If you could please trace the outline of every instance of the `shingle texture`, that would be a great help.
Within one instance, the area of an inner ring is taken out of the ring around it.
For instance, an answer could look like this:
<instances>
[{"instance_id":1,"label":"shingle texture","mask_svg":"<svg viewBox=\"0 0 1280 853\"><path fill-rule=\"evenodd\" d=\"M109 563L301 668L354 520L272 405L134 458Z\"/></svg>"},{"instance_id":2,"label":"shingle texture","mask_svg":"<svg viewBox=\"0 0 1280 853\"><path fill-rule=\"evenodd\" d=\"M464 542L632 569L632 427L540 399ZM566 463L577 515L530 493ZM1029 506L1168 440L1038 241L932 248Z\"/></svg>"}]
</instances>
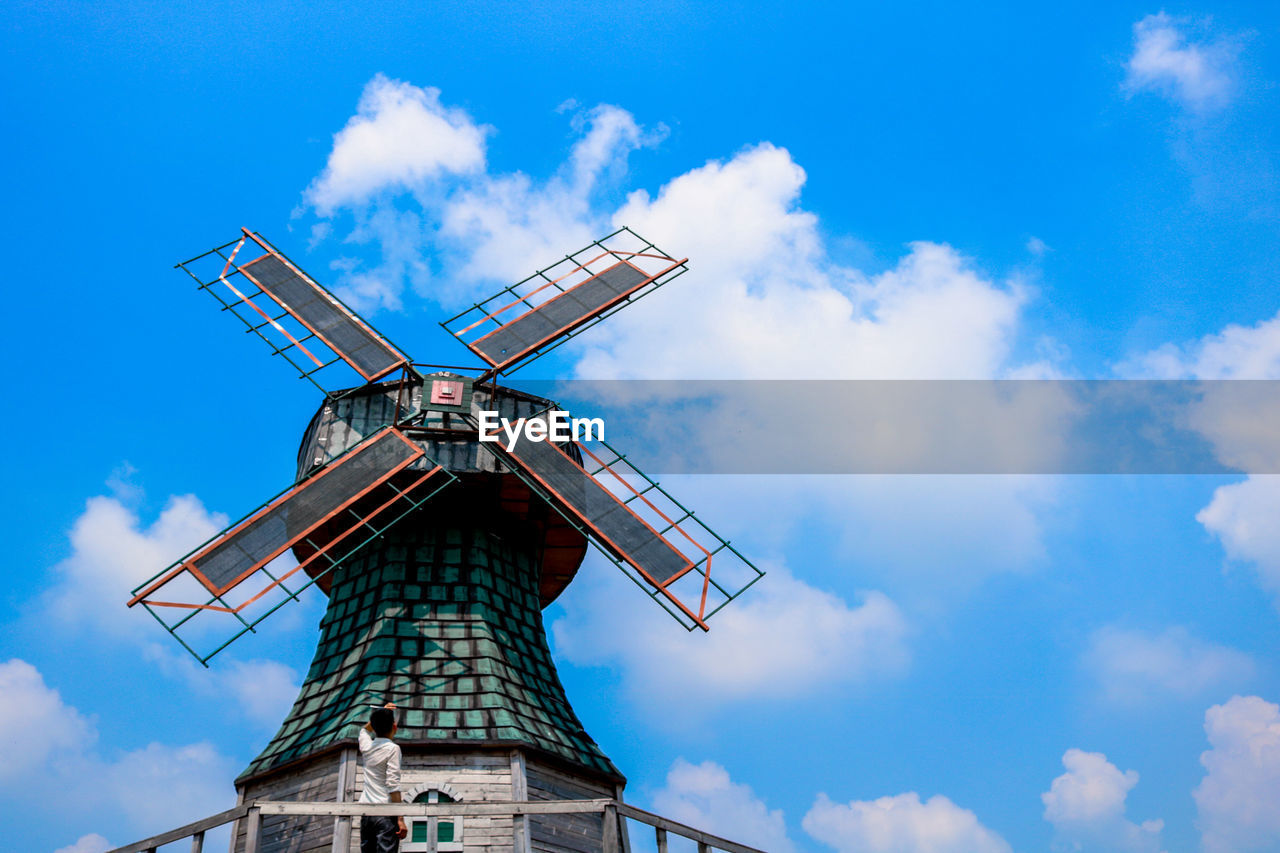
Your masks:
<instances>
[{"instance_id":1,"label":"shingle texture","mask_svg":"<svg viewBox=\"0 0 1280 853\"><path fill-rule=\"evenodd\" d=\"M569 704L551 661L539 605L536 549L531 535L518 526L477 520L475 515L440 521L436 499L337 570L316 654L297 699L279 732L240 777L243 781L345 741L352 741L372 706L393 700L400 708L400 744L497 744L530 747L597 774L620 778L618 771L585 732Z\"/></svg>"}]
</instances>

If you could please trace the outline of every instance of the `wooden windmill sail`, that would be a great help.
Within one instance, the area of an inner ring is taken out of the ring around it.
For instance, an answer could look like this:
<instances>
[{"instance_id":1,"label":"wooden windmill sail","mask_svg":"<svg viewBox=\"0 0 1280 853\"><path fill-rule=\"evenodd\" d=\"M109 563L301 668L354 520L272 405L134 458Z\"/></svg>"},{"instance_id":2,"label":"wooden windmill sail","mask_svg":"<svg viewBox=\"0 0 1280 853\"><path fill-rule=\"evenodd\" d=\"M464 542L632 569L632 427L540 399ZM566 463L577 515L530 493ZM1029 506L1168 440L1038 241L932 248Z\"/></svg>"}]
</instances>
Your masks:
<instances>
[{"instance_id":1,"label":"wooden windmill sail","mask_svg":"<svg viewBox=\"0 0 1280 853\"><path fill-rule=\"evenodd\" d=\"M498 384L498 380L677 277L687 265L624 228L441 324L487 365L471 374L419 365L257 233L249 232L179 266L325 396L301 443L297 482L134 590L128 605L143 607L203 664L314 584L330 597L315 658L283 727L236 783L242 796L349 798L360 785L352 750L355 726L372 703L398 702L408 779L420 782L416 796L508 799L619 796L624 779L578 722L554 672L540 612L565 589L592 543L686 628L708 630L710 618L763 573L602 439L522 442L511 448L479 439L480 412L492 411L513 422L546 424L555 403ZM601 834L599 826L567 826L564 819L513 819L508 826L470 827L466 849L556 849L557 833ZM267 849L302 850L332 842L333 824L294 818L265 835ZM429 825L424 850L452 850L468 827Z\"/></svg>"}]
</instances>

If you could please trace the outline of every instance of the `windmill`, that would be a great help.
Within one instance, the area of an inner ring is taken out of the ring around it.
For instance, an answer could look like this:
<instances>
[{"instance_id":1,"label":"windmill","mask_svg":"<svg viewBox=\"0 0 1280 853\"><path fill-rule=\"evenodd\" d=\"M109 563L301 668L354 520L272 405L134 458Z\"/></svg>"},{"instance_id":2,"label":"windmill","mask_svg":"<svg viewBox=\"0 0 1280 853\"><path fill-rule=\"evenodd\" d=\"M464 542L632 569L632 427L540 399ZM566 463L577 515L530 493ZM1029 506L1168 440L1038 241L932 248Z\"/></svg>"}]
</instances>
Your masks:
<instances>
[{"instance_id":1,"label":"windmill","mask_svg":"<svg viewBox=\"0 0 1280 853\"><path fill-rule=\"evenodd\" d=\"M302 438L295 483L135 589L127 604L144 608L202 664L314 585L329 596L315 658L283 727L236 782L241 798L350 799L358 785L351 723L366 716L368 705L393 700L400 706L406 787L422 801L620 796L625 779L581 727L554 672L540 613L572 581L590 543L686 629L709 630L708 620L764 574L598 434L561 440L555 427L565 413L552 401L497 382L683 274L688 265L624 227L439 324L484 364L474 369L418 364L259 234L244 229L237 238L177 265L325 398ZM603 830L582 816L526 817L467 826L434 818L415 824L405 850L531 849L569 833L591 839ZM263 829L264 849L303 850L334 841L331 822L294 818ZM505 443L481 426L497 419L548 439Z\"/></svg>"}]
</instances>

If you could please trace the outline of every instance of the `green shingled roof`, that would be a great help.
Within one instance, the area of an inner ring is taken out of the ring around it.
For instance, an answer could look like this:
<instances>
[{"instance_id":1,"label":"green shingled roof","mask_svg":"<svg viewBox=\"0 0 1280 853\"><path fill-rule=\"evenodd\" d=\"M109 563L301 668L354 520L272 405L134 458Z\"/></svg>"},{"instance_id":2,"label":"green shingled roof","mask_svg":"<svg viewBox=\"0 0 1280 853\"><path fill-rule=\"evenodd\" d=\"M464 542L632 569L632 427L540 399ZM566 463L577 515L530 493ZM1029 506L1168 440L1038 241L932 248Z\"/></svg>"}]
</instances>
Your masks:
<instances>
[{"instance_id":1,"label":"green shingled roof","mask_svg":"<svg viewBox=\"0 0 1280 853\"><path fill-rule=\"evenodd\" d=\"M499 744L531 747L593 772L620 778L618 771L583 730L563 692L548 650L539 604L536 552L531 534L519 528L472 519L441 521L434 517L432 501L336 571L316 654L295 704L278 733L240 777L256 776L355 737L373 705L393 701L401 708L399 740L401 744Z\"/></svg>"}]
</instances>

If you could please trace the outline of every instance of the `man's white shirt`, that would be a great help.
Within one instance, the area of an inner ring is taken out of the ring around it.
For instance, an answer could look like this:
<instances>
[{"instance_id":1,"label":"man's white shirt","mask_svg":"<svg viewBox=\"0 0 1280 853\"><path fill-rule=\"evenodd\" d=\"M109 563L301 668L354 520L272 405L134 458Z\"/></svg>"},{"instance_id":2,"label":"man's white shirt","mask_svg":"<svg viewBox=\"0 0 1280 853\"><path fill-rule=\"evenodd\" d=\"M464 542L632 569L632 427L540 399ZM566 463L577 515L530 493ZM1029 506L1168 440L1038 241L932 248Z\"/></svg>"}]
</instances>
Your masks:
<instances>
[{"instance_id":1,"label":"man's white shirt","mask_svg":"<svg viewBox=\"0 0 1280 853\"><path fill-rule=\"evenodd\" d=\"M373 738L366 728L359 730L359 748L363 758L365 771L363 788L360 801L364 803L390 803L390 792L400 791L401 761L401 748L388 738Z\"/></svg>"}]
</instances>

